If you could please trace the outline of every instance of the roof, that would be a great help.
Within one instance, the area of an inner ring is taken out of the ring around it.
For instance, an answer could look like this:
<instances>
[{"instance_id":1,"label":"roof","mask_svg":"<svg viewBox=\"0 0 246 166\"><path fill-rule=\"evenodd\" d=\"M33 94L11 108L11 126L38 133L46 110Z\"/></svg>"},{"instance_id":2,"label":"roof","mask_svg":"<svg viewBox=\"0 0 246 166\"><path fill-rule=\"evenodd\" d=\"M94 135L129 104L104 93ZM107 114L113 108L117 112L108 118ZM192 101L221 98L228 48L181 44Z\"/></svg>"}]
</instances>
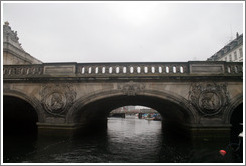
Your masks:
<instances>
[{"instance_id":1,"label":"roof","mask_svg":"<svg viewBox=\"0 0 246 166\"><path fill-rule=\"evenodd\" d=\"M211 60L217 60L224 56L225 55L229 52L235 49L239 46L243 44L243 34L239 35L238 34L237 32L237 37L229 43L226 45L221 49L209 58L207 59L208 61Z\"/></svg>"}]
</instances>

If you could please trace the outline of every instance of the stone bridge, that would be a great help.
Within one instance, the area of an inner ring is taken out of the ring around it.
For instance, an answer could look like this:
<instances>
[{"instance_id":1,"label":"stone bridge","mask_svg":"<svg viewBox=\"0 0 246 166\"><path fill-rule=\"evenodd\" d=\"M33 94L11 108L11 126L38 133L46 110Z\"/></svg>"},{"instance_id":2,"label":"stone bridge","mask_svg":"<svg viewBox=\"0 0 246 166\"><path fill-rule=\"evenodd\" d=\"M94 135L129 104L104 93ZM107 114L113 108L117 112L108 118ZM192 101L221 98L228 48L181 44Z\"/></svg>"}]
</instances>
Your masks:
<instances>
[{"instance_id":1,"label":"stone bridge","mask_svg":"<svg viewBox=\"0 0 246 166\"><path fill-rule=\"evenodd\" d=\"M79 129L90 126L105 126L107 123L107 115L114 109L128 105L140 105L150 107L158 111L163 116L163 126L176 131L183 132L189 135L196 136L215 136L228 135L233 121L233 114L238 114L242 115L243 95L243 63L239 62L228 62L188 61L190 62L150 63L48 63L29 65L3 65L3 92L4 114L4 124L11 126L16 121L16 125L29 121L36 124L38 132L55 131L69 132L80 131ZM22 122L17 119L24 119Z\"/></svg>"}]
</instances>

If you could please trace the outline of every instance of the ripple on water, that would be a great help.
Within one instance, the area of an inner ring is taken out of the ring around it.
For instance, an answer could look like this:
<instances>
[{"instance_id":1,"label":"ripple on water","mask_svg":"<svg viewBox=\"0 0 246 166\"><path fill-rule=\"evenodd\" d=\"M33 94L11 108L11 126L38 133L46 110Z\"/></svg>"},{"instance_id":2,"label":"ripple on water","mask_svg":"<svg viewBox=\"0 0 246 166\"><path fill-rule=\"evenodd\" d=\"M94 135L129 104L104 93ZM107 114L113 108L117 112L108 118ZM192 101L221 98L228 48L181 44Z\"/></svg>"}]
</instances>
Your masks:
<instances>
[{"instance_id":1,"label":"ripple on water","mask_svg":"<svg viewBox=\"0 0 246 166\"><path fill-rule=\"evenodd\" d=\"M113 118L108 118L108 130L104 133L93 133L93 135L86 135L78 137L74 137L73 139L49 138L41 138L33 142L25 142L25 145L20 146L18 141L14 142L12 141L10 145L3 145L6 147L19 147L19 149L12 148L4 149L4 162L45 163L185 163L191 161L197 161L202 162L202 158L198 156L191 156L194 152L198 152L192 145L184 141L168 140L163 136L165 136L161 129L161 121L149 121L133 118L129 119ZM215 149L208 149L208 153ZM28 146L28 150L24 148Z\"/></svg>"}]
</instances>

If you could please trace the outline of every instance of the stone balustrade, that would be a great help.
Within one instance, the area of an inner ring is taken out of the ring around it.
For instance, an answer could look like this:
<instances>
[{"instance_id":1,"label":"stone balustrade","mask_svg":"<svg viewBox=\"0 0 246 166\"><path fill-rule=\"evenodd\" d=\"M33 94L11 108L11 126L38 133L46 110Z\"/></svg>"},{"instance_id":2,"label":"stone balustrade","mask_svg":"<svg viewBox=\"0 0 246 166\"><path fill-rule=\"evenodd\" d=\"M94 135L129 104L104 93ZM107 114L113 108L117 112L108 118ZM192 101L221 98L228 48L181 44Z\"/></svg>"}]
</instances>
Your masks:
<instances>
[{"instance_id":1,"label":"stone balustrade","mask_svg":"<svg viewBox=\"0 0 246 166\"><path fill-rule=\"evenodd\" d=\"M237 75L243 73L243 62L222 62L194 61L190 61L188 62L181 62L149 63L110 63L49 63L30 65L3 65L3 74L4 78L20 76L21 77L46 76L64 76L87 77L98 77L102 76L106 77L117 76L146 76L179 75L185 75L200 74L198 75L215 74Z\"/></svg>"},{"instance_id":2,"label":"stone balustrade","mask_svg":"<svg viewBox=\"0 0 246 166\"><path fill-rule=\"evenodd\" d=\"M43 73L43 65L4 65L3 68L3 74L4 78L6 76L25 76L42 75Z\"/></svg>"},{"instance_id":3,"label":"stone balustrade","mask_svg":"<svg viewBox=\"0 0 246 166\"><path fill-rule=\"evenodd\" d=\"M170 74L181 74L188 73L188 67L187 63L124 63L113 63L111 64L79 64L77 70L78 68L77 73L80 75L86 76L95 75L113 75L111 76L120 75L149 75Z\"/></svg>"},{"instance_id":4,"label":"stone balustrade","mask_svg":"<svg viewBox=\"0 0 246 166\"><path fill-rule=\"evenodd\" d=\"M225 63L225 72L228 73L234 74L235 73L243 73L243 63L239 63L227 62L229 63Z\"/></svg>"}]
</instances>

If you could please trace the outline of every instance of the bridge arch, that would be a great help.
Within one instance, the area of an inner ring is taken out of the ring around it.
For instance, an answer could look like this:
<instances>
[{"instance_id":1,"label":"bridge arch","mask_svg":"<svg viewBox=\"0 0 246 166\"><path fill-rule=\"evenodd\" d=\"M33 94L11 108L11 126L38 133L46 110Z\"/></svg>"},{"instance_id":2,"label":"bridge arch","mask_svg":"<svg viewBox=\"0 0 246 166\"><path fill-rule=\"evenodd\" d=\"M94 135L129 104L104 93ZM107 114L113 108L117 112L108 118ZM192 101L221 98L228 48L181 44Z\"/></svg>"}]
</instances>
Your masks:
<instances>
[{"instance_id":1,"label":"bridge arch","mask_svg":"<svg viewBox=\"0 0 246 166\"><path fill-rule=\"evenodd\" d=\"M243 95L237 95L231 102L231 103L225 112L224 116L225 122L226 123L231 125L230 130L230 138L231 142L238 142L238 136L243 130L243 111L244 113L243 106Z\"/></svg>"},{"instance_id":2,"label":"bridge arch","mask_svg":"<svg viewBox=\"0 0 246 166\"><path fill-rule=\"evenodd\" d=\"M45 120L44 113L41 105L40 104L40 103L36 98L32 96L28 96L25 94L18 91L10 90L6 91L3 92L3 97L8 97L6 96L12 97L16 97L14 98L20 99L31 105L34 109L36 114L37 114L38 118L38 122L44 122Z\"/></svg>"},{"instance_id":3,"label":"bridge arch","mask_svg":"<svg viewBox=\"0 0 246 166\"><path fill-rule=\"evenodd\" d=\"M225 111L223 118L225 123L228 124L230 123L233 112L237 109L235 108L239 107L242 103L243 105L243 94L239 94L241 95L238 95L232 99L233 100L229 103L231 103Z\"/></svg>"},{"instance_id":4,"label":"bridge arch","mask_svg":"<svg viewBox=\"0 0 246 166\"><path fill-rule=\"evenodd\" d=\"M88 108L92 108L98 111L96 112L98 113L102 112L101 116L106 116L112 110L123 106L130 105L140 105L153 108L154 109L161 113L164 118L166 115L175 116L174 114L181 111L184 115L186 120L190 123L197 123L197 112L191 104L186 99L181 96L162 91L154 90L145 90L135 95L127 95L122 92L118 90L102 90L104 91L99 91L95 93L85 96L79 98L68 111L66 119L67 123L78 123L83 111L87 111L89 112ZM166 108L175 109L180 109L176 111L171 115L168 111L161 109L168 109ZM92 105L96 105L102 109L106 110L100 110L96 108Z\"/></svg>"}]
</instances>

